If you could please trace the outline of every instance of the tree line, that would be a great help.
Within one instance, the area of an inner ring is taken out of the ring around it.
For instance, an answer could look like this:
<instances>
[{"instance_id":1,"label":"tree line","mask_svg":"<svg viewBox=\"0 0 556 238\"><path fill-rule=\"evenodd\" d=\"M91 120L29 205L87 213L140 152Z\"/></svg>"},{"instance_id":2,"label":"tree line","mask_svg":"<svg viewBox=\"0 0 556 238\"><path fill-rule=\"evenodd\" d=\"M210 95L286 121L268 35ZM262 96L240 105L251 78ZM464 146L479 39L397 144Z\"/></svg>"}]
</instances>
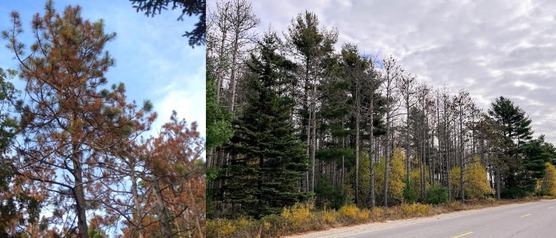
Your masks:
<instances>
[{"instance_id":1,"label":"tree line","mask_svg":"<svg viewBox=\"0 0 556 238\"><path fill-rule=\"evenodd\" d=\"M538 195L553 195L554 177L552 170L556 160L556 149L541 136L533 138L532 121L520 107L504 96L497 97L487 109L479 108L468 91L450 92L446 86L429 85L419 81L417 76L408 72L392 57L379 58L366 56L355 44L347 43L337 48L338 31L321 25L316 14L306 11L295 16L282 36L271 29L261 33L256 31L260 21L247 0L217 1L215 9L209 9L207 24L207 214L209 218L249 216L256 218L277 213L284 207L305 201L313 201L320 208L338 208L347 203L353 203L360 207L390 206L402 203L419 202L435 203L492 197L502 199Z\"/></svg>"},{"instance_id":2,"label":"tree line","mask_svg":"<svg viewBox=\"0 0 556 238\"><path fill-rule=\"evenodd\" d=\"M11 12L12 28L2 31L2 36L19 66L17 70L0 70L0 237L7 237L120 237L205 237L205 165L202 155L206 144L197 131L197 123L188 123L174 112L170 120L150 136L146 136L157 116L150 101L139 104L126 98L126 89L123 83L109 85L105 74L115 61L104 48L117 34L104 32L104 22L83 19L80 6L67 6L63 12L57 12L52 1L47 1L43 14L36 13L31 22L31 37L25 37L24 27L18 12ZM17 89L12 82L16 78L22 79L23 87ZM29 43L22 39L33 39Z\"/></svg>"}]
</instances>

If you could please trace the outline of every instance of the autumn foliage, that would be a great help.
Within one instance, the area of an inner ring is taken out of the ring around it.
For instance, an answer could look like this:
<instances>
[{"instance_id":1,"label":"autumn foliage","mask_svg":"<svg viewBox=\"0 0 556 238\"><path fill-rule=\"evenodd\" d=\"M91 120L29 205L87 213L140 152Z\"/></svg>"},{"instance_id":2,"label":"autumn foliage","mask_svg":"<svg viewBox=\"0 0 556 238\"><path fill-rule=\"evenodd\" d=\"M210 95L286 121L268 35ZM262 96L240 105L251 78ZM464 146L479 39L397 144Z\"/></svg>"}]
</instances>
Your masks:
<instances>
[{"instance_id":1,"label":"autumn foliage","mask_svg":"<svg viewBox=\"0 0 556 238\"><path fill-rule=\"evenodd\" d=\"M107 43L115 39L116 33L104 33L104 22L100 20L93 22L81 17L81 7L67 6L62 14L56 11L52 1L47 1L44 15L35 14L31 25L33 40L28 46L22 42L24 32L19 13L11 13L12 28L1 33L19 64L19 76L24 82L21 99L10 98L10 102L19 118L15 137L18 141L5 152L15 156L1 160L10 170L3 185L10 189L0 189L0 204L11 201L7 197L16 197L11 203L24 208L6 221L0 219L2 234L13 236L24 234L31 237L103 237L109 229L124 228L123 235L127 237L202 237L204 233L205 182L203 153L204 141L199 136L195 123L189 125L174 114L170 123L165 124L160 133L147 140L142 139L157 116L149 100L141 105L127 101L125 85L120 83L109 86L105 74L115 61L105 49ZM2 141L8 137L2 133Z\"/></svg>"}]
</instances>

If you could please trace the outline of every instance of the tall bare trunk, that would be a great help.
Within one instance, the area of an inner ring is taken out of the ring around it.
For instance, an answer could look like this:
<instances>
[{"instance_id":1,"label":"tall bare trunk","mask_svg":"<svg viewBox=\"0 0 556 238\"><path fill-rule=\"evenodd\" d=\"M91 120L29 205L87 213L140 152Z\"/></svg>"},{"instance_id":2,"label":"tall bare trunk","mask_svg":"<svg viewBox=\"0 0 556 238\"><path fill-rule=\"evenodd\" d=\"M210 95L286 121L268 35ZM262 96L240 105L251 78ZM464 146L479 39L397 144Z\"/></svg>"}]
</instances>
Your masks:
<instances>
[{"instance_id":1,"label":"tall bare trunk","mask_svg":"<svg viewBox=\"0 0 556 238\"><path fill-rule=\"evenodd\" d=\"M74 163L75 167L74 169L75 179L75 186L73 190L76 202L76 206L78 223L78 229L79 237L84 238L89 238L88 231L88 227L86 215L86 208L87 208L84 191L82 173L82 168L80 163L79 158L75 158L78 156L74 156Z\"/></svg>"},{"instance_id":2,"label":"tall bare trunk","mask_svg":"<svg viewBox=\"0 0 556 238\"><path fill-rule=\"evenodd\" d=\"M158 179L153 179L152 183L157 206L158 207L157 211L160 218L161 225L161 229L164 236L164 238L172 238L172 234L170 222L170 217L168 209L165 205L163 201L163 197L162 192L160 187L160 183Z\"/></svg>"},{"instance_id":3,"label":"tall bare trunk","mask_svg":"<svg viewBox=\"0 0 556 238\"><path fill-rule=\"evenodd\" d=\"M138 191L137 180L134 168L136 166L130 166L131 170L130 169L130 174L132 185L132 195L134 203L134 208L135 210L133 214L133 221L135 224L137 231L138 238L143 238L144 236L144 230L142 220L143 214L143 210L141 202L139 196Z\"/></svg>"},{"instance_id":4,"label":"tall bare trunk","mask_svg":"<svg viewBox=\"0 0 556 238\"><path fill-rule=\"evenodd\" d=\"M374 133L373 135L374 129L374 92L371 92L370 100L369 113L370 128L369 129L369 146L368 155L370 162L370 167L369 169L370 173L369 180L370 184L369 195L369 204L372 210L376 205L375 193L374 172L374 162L375 164L373 147L375 143L374 138Z\"/></svg>"}]
</instances>

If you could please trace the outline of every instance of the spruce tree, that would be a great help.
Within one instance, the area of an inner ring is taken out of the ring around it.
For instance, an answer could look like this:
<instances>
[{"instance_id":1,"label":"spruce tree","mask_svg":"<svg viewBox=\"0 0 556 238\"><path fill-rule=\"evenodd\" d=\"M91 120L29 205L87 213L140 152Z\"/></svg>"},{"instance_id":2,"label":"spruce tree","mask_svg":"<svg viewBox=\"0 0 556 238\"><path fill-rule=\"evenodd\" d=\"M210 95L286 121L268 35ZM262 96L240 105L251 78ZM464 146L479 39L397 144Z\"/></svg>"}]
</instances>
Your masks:
<instances>
[{"instance_id":1,"label":"spruce tree","mask_svg":"<svg viewBox=\"0 0 556 238\"><path fill-rule=\"evenodd\" d=\"M257 218L274 213L279 213L284 206L290 206L307 198L308 194L301 191L299 186L303 172L307 171L307 158L305 152L305 145L299 140L299 136L291 121L292 100L286 96L287 86L292 79L290 73L294 65L283 56L277 52L281 42L274 33L267 33L258 46L258 55L252 55L248 66L251 74L249 78L247 104L239 118L232 123L234 134L228 146L232 158L227 169L227 180L224 190L228 196L226 201L232 204L232 214L238 215L243 214Z\"/></svg>"}]
</instances>

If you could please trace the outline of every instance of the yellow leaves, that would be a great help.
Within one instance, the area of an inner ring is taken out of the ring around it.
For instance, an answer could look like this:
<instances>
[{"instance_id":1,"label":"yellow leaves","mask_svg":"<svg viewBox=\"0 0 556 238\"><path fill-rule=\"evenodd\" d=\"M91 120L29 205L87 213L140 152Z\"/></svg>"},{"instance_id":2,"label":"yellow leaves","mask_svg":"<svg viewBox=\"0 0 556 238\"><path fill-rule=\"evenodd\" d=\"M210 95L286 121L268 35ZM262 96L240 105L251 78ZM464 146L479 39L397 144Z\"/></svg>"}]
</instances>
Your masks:
<instances>
[{"instance_id":1,"label":"yellow leaves","mask_svg":"<svg viewBox=\"0 0 556 238\"><path fill-rule=\"evenodd\" d=\"M347 205L340 208L338 212L339 212L341 216L346 217L352 219L356 218L359 212L360 212L359 208L355 205L353 204L349 204L351 205Z\"/></svg>"},{"instance_id":2,"label":"yellow leaves","mask_svg":"<svg viewBox=\"0 0 556 238\"><path fill-rule=\"evenodd\" d=\"M414 204L403 204L399 207L402 217L408 217L423 216L428 215L430 208L430 206L426 204L412 203Z\"/></svg>"},{"instance_id":3,"label":"yellow leaves","mask_svg":"<svg viewBox=\"0 0 556 238\"><path fill-rule=\"evenodd\" d=\"M214 237L227 237L236 231L236 227L233 220L221 219L217 219L219 220L212 220L207 221L207 229L209 230L210 234L214 234Z\"/></svg>"},{"instance_id":4,"label":"yellow leaves","mask_svg":"<svg viewBox=\"0 0 556 238\"><path fill-rule=\"evenodd\" d=\"M390 181L389 180L390 186L390 193L391 193L390 197L397 200L403 200L403 192L405 185L404 180L406 173L405 165L404 163L405 157L401 149L398 148L394 150L393 157L391 162Z\"/></svg>"},{"instance_id":5,"label":"yellow leaves","mask_svg":"<svg viewBox=\"0 0 556 238\"><path fill-rule=\"evenodd\" d=\"M304 226L304 222L310 219L312 215L311 213L311 209L313 209L314 205L310 203L298 203L291 207L285 207L282 211L281 216L286 219L286 221L290 223L294 226Z\"/></svg>"},{"instance_id":6,"label":"yellow leaves","mask_svg":"<svg viewBox=\"0 0 556 238\"><path fill-rule=\"evenodd\" d=\"M548 162L546 163L545 164L546 168L546 172L544 177L541 181L540 185L541 185L540 191L541 195L556 196L556 170L555 166Z\"/></svg>"},{"instance_id":7,"label":"yellow leaves","mask_svg":"<svg viewBox=\"0 0 556 238\"><path fill-rule=\"evenodd\" d=\"M396 148L390 161L390 166L388 180L389 185L389 189L388 196L389 200L394 200L398 202L404 201L403 191L405 187L405 183L404 181L406 173L404 161L405 157L401 149ZM385 163L385 159L382 157L375 171L375 189L378 199L383 198L384 194L384 183Z\"/></svg>"},{"instance_id":8,"label":"yellow leaves","mask_svg":"<svg viewBox=\"0 0 556 238\"><path fill-rule=\"evenodd\" d=\"M486 195L494 193L494 190L490 186L488 181L485 167L482 165L478 156L475 156L472 163L467 165L464 172L464 187L465 197L471 199L483 198ZM452 190L455 194L459 194L460 188L460 167L453 167L450 172L450 179Z\"/></svg>"},{"instance_id":9,"label":"yellow leaves","mask_svg":"<svg viewBox=\"0 0 556 238\"><path fill-rule=\"evenodd\" d=\"M334 223L336 220L336 215L335 211L331 210L324 210L322 213L323 220L327 223L330 224Z\"/></svg>"}]
</instances>

